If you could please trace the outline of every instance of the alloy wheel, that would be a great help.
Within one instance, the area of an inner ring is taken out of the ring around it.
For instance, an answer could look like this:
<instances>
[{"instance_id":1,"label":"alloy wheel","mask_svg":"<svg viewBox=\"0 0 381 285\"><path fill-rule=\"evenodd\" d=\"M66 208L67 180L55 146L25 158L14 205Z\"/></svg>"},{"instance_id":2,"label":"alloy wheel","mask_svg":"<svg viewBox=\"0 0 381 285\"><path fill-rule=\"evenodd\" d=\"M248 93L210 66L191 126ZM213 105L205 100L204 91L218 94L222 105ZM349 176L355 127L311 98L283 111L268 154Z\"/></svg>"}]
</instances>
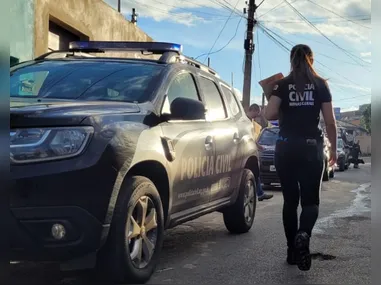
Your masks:
<instances>
[{"instance_id":1,"label":"alloy wheel","mask_svg":"<svg viewBox=\"0 0 381 285\"><path fill-rule=\"evenodd\" d=\"M157 230L158 224L156 208L152 200L147 196L142 196L135 205L131 215L128 220L126 231L126 238L127 242L126 247L132 262L136 268L141 269L146 267L149 263L154 253L157 240Z\"/></svg>"},{"instance_id":2,"label":"alloy wheel","mask_svg":"<svg viewBox=\"0 0 381 285\"><path fill-rule=\"evenodd\" d=\"M253 183L250 179L246 185L246 189L244 199L244 213L245 219L248 224L251 223L252 217L255 210L254 208L255 206L255 192Z\"/></svg>"}]
</instances>

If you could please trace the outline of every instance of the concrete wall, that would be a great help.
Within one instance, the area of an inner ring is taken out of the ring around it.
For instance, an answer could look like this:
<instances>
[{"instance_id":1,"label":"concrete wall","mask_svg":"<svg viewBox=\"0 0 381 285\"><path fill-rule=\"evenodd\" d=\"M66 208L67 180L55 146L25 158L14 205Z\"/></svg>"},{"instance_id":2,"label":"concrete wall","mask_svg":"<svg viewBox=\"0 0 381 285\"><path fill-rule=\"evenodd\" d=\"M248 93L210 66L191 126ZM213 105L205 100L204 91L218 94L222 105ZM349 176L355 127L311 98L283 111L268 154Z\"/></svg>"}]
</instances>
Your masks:
<instances>
[{"instance_id":1,"label":"concrete wall","mask_svg":"<svg viewBox=\"0 0 381 285\"><path fill-rule=\"evenodd\" d=\"M119 13L103 1L99 0L35 0L35 28L34 32L35 46L34 55L38 56L48 51L49 19L62 26L73 33L77 34L82 37L85 36L90 40L111 41L154 41L150 37L137 27L128 21ZM17 0L22 2L23 0Z\"/></svg>"},{"instance_id":2,"label":"concrete wall","mask_svg":"<svg viewBox=\"0 0 381 285\"><path fill-rule=\"evenodd\" d=\"M362 136L356 136L356 140L358 140L359 141L361 150L363 155L371 155L371 136L364 135Z\"/></svg>"},{"instance_id":3,"label":"concrete wall","mask_svg":"<svg viewBox=\"0 0 381 285\"><path fill-rule=\"evenodd\" d=\"M11 6L10 12L12 16L9 17L10 21L10 31L9 35L10 49L10 55L19 59L20 62L32 59L34 54L34 0L13 0L9 2Z\"/></svg>"}]
</instances>

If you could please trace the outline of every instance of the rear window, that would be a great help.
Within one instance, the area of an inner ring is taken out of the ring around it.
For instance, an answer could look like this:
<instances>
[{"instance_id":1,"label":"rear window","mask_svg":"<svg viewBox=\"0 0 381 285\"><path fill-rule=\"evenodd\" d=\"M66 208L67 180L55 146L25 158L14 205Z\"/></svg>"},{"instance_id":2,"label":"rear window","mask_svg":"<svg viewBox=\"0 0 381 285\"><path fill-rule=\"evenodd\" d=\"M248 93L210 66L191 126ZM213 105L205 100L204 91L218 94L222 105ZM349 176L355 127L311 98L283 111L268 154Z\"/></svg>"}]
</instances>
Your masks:
<instances>
[{"instance_id":1,"label":"rear window","mask_svg":"<svg viewBox=\"0 0 381 285\"><path fill-rule=\"evenodd\" d=\"M120 101L131 102L141 102L146 101L149 96L150 88L161 71L163 67L158 65L139 63L131 63L88 61L46 61L19 68L12 72L10 76L10 96L14 97L71 99L90 100Z\"/></svg>"},{"instance_id":2,"label":"rear window","mask_svg":"<svg viewBox=\"0 0 381 285\"><path fill-rule=\"evenodd\" d=\"M269 129L264 129L259 138L258 143L261 145L268 145L270 146L275 145L278 138L279 128L273 128Z\"/></svg>"}]
</instances>

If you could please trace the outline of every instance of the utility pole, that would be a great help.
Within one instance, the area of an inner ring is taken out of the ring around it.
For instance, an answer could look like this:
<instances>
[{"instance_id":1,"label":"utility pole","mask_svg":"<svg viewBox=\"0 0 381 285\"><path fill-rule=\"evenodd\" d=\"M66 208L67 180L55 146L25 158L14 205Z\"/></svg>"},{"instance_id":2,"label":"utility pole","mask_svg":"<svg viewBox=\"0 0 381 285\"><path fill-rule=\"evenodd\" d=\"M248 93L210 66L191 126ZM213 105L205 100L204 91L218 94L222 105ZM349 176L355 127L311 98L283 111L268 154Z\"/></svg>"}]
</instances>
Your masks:
<instances>
[{"instance_id":1,"label":"utility pole","mask_svg":"<svg viewBox=\"0 0 381 285\"><path fill-rule=\"evenodd\" d=\"M120 14L121 10L121 0L118 0L118 11Z\"/></svg>"},{"instance_id":2,"label":"utility pole","mask_svg":"<svg viewBox=\"0 0 381 285\"><path fill-rule=\"evenodd\" d=\"M255 10L256 12L257 7L254 0L249 0L248 6L248 10L247 31L246 38L244 42L245 56L244 78L243 91L243 106L246 111L249 107L250 103L251 84L252 68L252 59L255 47L253 42L254 37L253 32L256 21L254 18Z\"/></svg>"},{"instance_id":3,"label":"utility pole","mask_svg":"<svg viewBox=\"0 0 381 285\"><path fill-rule=\"evenodd\" d=\"M263 91L262 96L262 110L264 108L265 104L265 95Z\"/></svg>"},{"instance_id":4,"label":"utility pole","mask_svg":"<svg viewBox=\"0 0 381 285\"><path fill-rule=\"evenodd\" d=\"M234 88L234 74L235 73L231 72L231 87Z\"/></svg>"}]
</instances>

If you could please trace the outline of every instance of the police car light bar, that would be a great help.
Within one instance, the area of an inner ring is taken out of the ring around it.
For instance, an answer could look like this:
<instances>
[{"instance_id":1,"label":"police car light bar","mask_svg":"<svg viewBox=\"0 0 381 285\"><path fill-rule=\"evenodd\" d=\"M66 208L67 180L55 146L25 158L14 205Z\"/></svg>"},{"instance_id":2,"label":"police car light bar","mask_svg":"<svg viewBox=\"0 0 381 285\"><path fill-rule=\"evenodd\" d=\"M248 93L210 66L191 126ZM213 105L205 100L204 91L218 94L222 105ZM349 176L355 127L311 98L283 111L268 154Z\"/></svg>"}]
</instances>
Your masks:
<instances>
[{"instance_id":1,"label":"police car light bar","mask_svg":"<svg viewBox=\"0 0 381 285\"><path fill-rule=\"evenodd\" d=\"M126 42L104 41L77 41L69 43L70 49L86 50L93 49L97 49L105 51L118 51L122 52L135 51L158 53L169 52L173 52L182 53L182 49L183 49L182 45L173 43L159 42Z\"/></svg>"}]
</instances>

